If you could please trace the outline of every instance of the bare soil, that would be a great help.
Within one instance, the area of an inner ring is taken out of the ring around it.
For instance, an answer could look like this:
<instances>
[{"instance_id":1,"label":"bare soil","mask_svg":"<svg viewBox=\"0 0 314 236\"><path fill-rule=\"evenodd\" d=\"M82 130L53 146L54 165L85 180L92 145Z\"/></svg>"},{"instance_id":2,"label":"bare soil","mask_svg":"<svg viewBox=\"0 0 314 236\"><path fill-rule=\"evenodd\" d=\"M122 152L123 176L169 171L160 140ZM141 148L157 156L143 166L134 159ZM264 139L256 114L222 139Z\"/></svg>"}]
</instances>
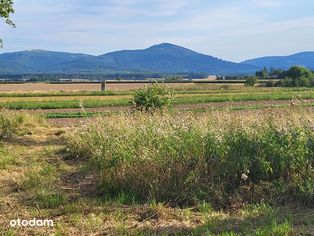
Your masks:
<instances>
[{"instance_id":1,"label":"bare soil","mask_svg":"<svg viewBox=\"0 0 314 236\"><path fill-rule=\"evenodd\" d=\"M100 91L101 89L101 85L99 84L56 84L36 83L26 83L24 84L0 84L0 92L35 92L66 91Z\"/></svg>"},{"instance_id":2,"label":"bare soil","mask_svg":"<svg viewBox=\"0 0 314 236\"><path fill-rule=\"evenodd\" d=\"M0 92L40 92L63 91L101 91L101 83L89 84L84 83L72 84L58 84L36 83L24 83L22 84L0 84ZM188 89L200 87L210 89L215 89L220 88L225 86L230 87L244 87L240 84L207 84L175 83L175 84L171 83L167 83L167 86L171 88ZM125 91L138 89L143 87L146 85L152 85L145 83L112 83L113 84L107 83L107 90L114 91Z\"/></svg>"}]
</instances>

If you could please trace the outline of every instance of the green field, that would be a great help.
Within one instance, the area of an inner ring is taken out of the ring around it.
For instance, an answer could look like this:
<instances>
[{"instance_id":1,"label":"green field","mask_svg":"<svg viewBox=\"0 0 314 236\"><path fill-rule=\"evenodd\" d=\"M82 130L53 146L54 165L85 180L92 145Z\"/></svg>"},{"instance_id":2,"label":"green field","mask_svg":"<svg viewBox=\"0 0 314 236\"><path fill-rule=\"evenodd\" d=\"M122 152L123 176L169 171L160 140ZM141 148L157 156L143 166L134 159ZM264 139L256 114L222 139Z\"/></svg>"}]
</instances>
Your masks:
<instances>
[{"instance_id":1,"label":"green field","mask_svg":"<svg viewBox=\"0 0 314 236\"><path fill-rule=\"evenodd\" d=\"M174 103L175 105L186 104L197 104L221 102L230 102L253 101L271 101L290 100L295 98L302 99L314 99L314 90L290 90L286 89L280 90L259 90L255 91L250 89L247 91L243 90L237 91L229 90L231 91L205 91L201 94L187 91L181 94L177 94ZM99 94L97 94L98 98L97 100L92 98L92 96L97 96L90 94L91 98L87 99L85 98L86 94L84 94L84 98L80 99L81 94L77 94L74 96L64 95L65 99L58 95L58 99L48 96L44 96L45 100L39 101L33 100L29 100L28 97L23 96L19 97L15 96L13 101L7 100L0 102L0 108L4 108L16 110L27 109L25 110L42 109L52 109L83 108L95 108L113 106L128 106L131 102L130 95L122 95L120 94L115 96L110 93L110 99L106 99L109 94L99 98Z\"/></svg>"}]
</instances>

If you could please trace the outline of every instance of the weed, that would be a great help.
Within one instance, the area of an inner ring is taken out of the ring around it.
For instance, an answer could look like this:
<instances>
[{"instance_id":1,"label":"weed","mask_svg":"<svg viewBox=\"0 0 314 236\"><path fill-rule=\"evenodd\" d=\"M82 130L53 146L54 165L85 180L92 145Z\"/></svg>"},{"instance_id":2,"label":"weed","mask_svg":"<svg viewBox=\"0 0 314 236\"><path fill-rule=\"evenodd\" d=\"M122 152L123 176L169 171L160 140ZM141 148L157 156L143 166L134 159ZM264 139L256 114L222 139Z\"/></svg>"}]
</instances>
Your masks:
<instances>
[{"instance_id":1,"label":"weed","mask_svg":"<svg viewBox=\"0 0 314 236\"><path fill-rule=\"evenodd\" d=\"M68 150L75 156L87 158L93 171L98 171L102 192L107 195L118 195L122 193L133 196L138 201L149 201L153 199L178 204L195 203L205 201L216 207L230 206L235 202L247 202L256 203L264 201L271 202L283 202L295 200L303 202L312 202L314 181L313 168L313 148L314 138L312 117L289 110L281 118L264 115L256 117L240 117L236 119L230 112L220 113L216 116L211 113L199 114L157 114L153 117L141 114L101 118L92 121L90 125L68 136Z\"/></svg>"}]
</instances>

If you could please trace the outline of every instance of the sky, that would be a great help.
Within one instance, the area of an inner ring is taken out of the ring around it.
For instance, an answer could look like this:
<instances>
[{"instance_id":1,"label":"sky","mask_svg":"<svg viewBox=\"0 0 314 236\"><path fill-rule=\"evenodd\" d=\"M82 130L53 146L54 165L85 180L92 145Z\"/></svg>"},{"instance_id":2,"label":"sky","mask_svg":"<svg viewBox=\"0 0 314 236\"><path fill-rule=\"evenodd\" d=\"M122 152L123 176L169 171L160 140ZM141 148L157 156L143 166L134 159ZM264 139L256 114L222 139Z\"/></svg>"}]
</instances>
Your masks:
<instances>
[{"instance_id":1,"label":"sky","mask_svg":"<svg viewBox=\"0 0 314 236\"><path fill-rule=\"evenodd\" d=\"M14 29L0 21L0 36L4 41L4 48L0 49L0 53L36 49L71 52L76 52L97 55L124 49L140 49L165 42L171 43L186 47L199 52L227 60L238 62L247 59L269 55L288 55L303 51L314 51L314 0L308 0L168 0L29 0L14 0L15 13L12 18L16 25Z\"/></svg>"}]
</instances>

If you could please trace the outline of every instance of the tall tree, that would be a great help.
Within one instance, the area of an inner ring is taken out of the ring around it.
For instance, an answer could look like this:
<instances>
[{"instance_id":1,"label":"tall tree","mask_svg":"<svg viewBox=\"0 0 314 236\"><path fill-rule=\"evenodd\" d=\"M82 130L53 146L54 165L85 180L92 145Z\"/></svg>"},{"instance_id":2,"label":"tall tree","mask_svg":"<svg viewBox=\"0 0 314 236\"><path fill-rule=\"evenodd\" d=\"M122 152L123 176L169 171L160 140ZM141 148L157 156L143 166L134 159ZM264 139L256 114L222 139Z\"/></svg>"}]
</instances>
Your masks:
<instances>
[{"instance_id":1,"label":"tall tree","mask_svg":"<svg viewBox=\"0 0 314 236\"><path fill-rule=\"evenodd\" d=\"M265 66L261 71L257 71L256 74L257 77L261 79L265 79L268 78L269 74L267 69Z\"/></svg>"},{"instance_id":2,"label":"tall tree","mask_svg":"<svg viewBox=\"0 0 314 236\"><path fill-rule=\"evenodd\" d=\"M14 13L13 4L13 0L0 0L0 18L6 23L12 26L12 27L16 27L15 26L14 22L10 19L10 15ZM2 39L0 39L0 47L2 47Z\"/></svg>"}]
</instances>

